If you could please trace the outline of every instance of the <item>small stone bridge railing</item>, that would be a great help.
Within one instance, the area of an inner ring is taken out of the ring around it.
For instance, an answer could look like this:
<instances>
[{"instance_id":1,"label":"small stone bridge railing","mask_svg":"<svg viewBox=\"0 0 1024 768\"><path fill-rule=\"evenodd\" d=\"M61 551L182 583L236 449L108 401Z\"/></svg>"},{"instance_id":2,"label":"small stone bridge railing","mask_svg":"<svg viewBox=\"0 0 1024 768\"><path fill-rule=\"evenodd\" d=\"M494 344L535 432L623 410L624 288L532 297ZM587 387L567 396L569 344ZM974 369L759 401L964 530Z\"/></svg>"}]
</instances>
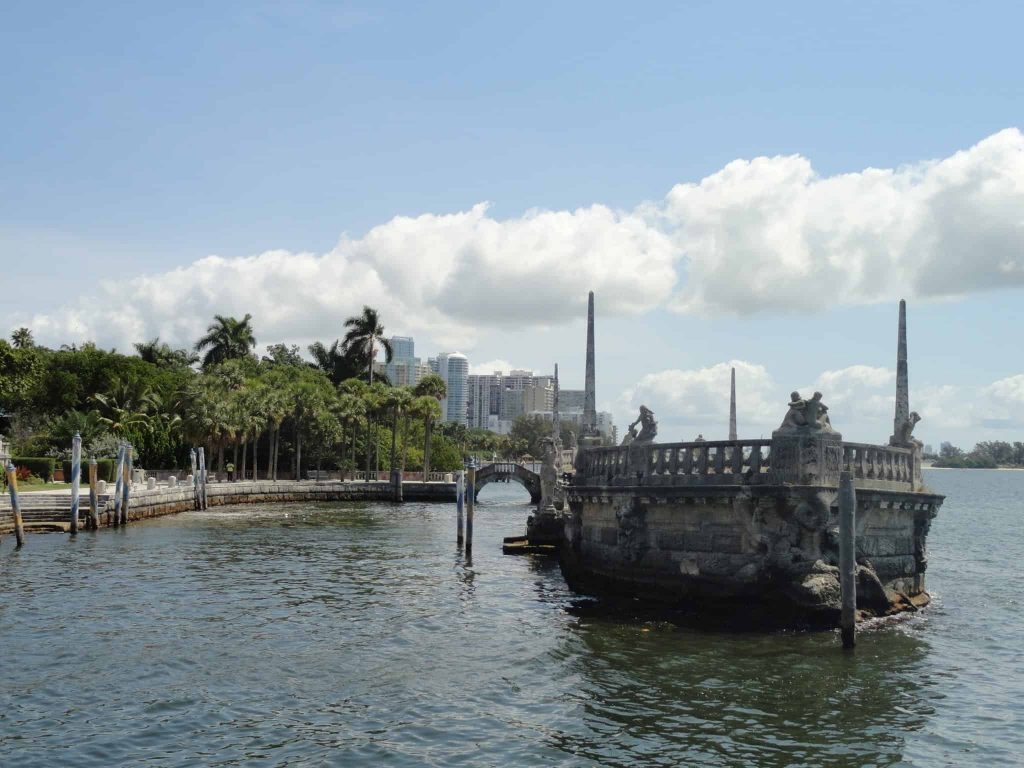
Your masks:
<instances>
[{"instance_id":1,"label":"small stone bridge railing","mask_svg":"<svg viewBox=\"0 0 1024 768\"><path fill-rule=\"evenodd\" d=\"M576 485L645 485L658 486L779 484L772 472L772 439L753 440L684 442L583 449L578 460ZM841 444L841 459L822 471L821 485L837 485L839 470L852 472L857 487L900 490L913 490L920 485L920 471L912 449L845 442Z\"/></svg>"}]
</instances>

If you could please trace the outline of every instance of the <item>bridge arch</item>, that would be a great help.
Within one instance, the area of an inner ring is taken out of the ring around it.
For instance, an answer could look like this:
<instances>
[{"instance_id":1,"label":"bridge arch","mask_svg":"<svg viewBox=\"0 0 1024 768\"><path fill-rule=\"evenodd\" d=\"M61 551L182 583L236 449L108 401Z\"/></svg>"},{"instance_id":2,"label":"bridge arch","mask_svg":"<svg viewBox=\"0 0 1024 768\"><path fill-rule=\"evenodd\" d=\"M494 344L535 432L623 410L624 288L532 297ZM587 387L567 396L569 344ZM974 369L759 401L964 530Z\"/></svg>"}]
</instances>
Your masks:
<instances>
[{"instance_id":1,"label":"bridge arch","mask_svg":"<svg viewBox=\"0 0 1024 768\"><path fill-rule=\"evenodd\" d=\"M539 503L541 498L541 487L539 474L525 466L511 462L496 462L484 466L477 470L475 493L478 496L481 489L492 482L501 481L514 481L523 486L530 494L531 502L535 504Z\"/></svg>"}]
</instances>

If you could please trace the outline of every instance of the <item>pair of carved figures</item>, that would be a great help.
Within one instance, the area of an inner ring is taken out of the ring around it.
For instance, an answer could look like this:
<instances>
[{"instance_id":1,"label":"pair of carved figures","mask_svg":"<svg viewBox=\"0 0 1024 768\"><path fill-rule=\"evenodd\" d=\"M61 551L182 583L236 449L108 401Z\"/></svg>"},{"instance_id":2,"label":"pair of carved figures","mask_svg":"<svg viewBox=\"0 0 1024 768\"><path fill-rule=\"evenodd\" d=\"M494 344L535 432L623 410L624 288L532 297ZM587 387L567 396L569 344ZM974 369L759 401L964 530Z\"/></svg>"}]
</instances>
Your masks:
<instances>
[{"instance_id":1,"label":"pair of carved figures","mask_svg":"<svg viewBox=\"0 0 1024 768\"><path fill-rule=\"evenodd\" d=\"M890 444L894 446L909 447L919 449L923 447L923 443L912 436L913 431L916 425L921 419L920 415L916 412L910 412L907 418L902 421L896 433L890 440Z\"/></svg>"},{"instance_id":2,"label":"pair of carved figures","mask_svg":"<svg viewBox=\"0 0 1024 768\"><path fill-rule=\"evenodd\" d=\"M638 418L628 426L627 433L622 441L622 445L653 443L657 433L657 423L651 410L645 406L641 404ZM637 432L636 426L640 424L640 430Z\"/></svg>"},{"instance_id":3,"label":"pair of carved figures","mask_svg":"<svg viewBox=\"0 0 1024 768\"><path fill-rule=\"evenodd\" d=\"M828 432L834 432L828 414L828 408L822 401L822 396L821 392L815 392L811 398L804 400L798 392L794 391L791 395L791 399L787 413L777 431L782 432L788 432L802 430L810 430Z\"/></svg>"}]
</instances>

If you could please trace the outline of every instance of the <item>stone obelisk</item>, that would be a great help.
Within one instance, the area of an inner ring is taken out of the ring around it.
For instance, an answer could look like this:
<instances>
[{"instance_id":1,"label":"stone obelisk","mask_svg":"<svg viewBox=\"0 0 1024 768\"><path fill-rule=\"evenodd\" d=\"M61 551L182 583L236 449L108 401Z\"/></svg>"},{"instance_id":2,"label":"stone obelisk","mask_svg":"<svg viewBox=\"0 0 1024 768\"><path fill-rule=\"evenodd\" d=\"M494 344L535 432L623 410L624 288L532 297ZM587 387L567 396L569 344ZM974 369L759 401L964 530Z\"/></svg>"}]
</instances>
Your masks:
<instances>
[{"instance_id":1,"label":"stone obelisk","mask_svg":"<svg viewBox=\"0 0 1024 768\"><path fill-rule=\"evenodd\" d=\"M899 305L896 388L893 439L900 434L901 428L910 415L907 352L906 323L906 301L901 299Z\"/></svg>"},{"instance_id":2,"label":"stone obelisk","mask_svg":"<svg viewBox=\"0 0 1024 768\"><path fill-rule=\"evenodd\" d=\"M596 436L596 408L595 375L594 303L594 292L590 290L588 298L587 338L583 419L582 430L583 436Z\"/></svg>"},{"instance_id":3,"label":"stone obelisk","mask_svg":"<svg viewBox=\"0 0 1024 768\"><path fill-rule=\"evenodd\" d=\"M556 443L560 443L560 388L559 381L558 364L555 362L554 369L552 420L552 436Z\"/></svg>"},{"instance_id":4,"label":"stone obelisk","mask_svg":"<svg viewBox=\"0 0 1024 768\"><path fill-rule=\"evenodd\" d=\"M734 366L731 370L731 386L730 405L729 428L729 440L734 441L738 439L737 432L736 401L736 374Z\"/></svg>"}]
</instances>

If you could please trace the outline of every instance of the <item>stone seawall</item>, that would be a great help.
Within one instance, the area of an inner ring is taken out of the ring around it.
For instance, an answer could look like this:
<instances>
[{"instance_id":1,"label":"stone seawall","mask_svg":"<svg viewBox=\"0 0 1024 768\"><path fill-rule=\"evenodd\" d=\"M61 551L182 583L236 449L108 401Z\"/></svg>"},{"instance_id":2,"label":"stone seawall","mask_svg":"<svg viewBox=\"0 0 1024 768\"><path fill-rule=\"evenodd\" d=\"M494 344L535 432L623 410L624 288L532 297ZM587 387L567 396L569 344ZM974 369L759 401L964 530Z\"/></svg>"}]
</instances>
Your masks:
<instances>
[{"instance_id":1,"label":"stone seawall","mask_svg":"<svg viewBox=\"0 0 1024 768\"><path fill-rule=\"evenodd\" d=\"M781 486L707 486L691 488L636 487L632 488L580 487L570 488L568 515L560 558L569 584L583 592L620 594L679 604L712 604L732 612L758 606L776 614L789 610L813 616L827 624L839 618L837 491L833 487ZM882 615L912 599L925 600L926 535L943 497L925 493L864 490L858 492L856 543L859 572L858 600L863 610Z\"/></svg>"},{"instance_id":2,"label":"stone seawall","mask_svg":"<svg viewBox=\"0 0 1024 768\"><path fill-rule=\"evenodd\" d=\"M208 507L256 503L341 502L373 501L388 502L393 501L394 489L390 483L377 482L301 481L244 481L208 484L207 489ZM173 514L195 509L195 498L192 486L180 485L173 488L162 486L153 489L135 488L130 495L129 520L134 521ZM454 503L456 499L455 483L431 482L405 482L403 486L404 501ZM67 523L70 515L70 494L54 497L52 508L43 515L36 509L27 524L43 527L46 522ZM9 505L0 510L0 534L14 530ZM100 526L109 526L113 516L113 501L111 497L100 509ZM79 517L83 525L88 517L88 491L81 496ZM22 494L23 499L34 494Z\"/></svg>"}]
</instances>

